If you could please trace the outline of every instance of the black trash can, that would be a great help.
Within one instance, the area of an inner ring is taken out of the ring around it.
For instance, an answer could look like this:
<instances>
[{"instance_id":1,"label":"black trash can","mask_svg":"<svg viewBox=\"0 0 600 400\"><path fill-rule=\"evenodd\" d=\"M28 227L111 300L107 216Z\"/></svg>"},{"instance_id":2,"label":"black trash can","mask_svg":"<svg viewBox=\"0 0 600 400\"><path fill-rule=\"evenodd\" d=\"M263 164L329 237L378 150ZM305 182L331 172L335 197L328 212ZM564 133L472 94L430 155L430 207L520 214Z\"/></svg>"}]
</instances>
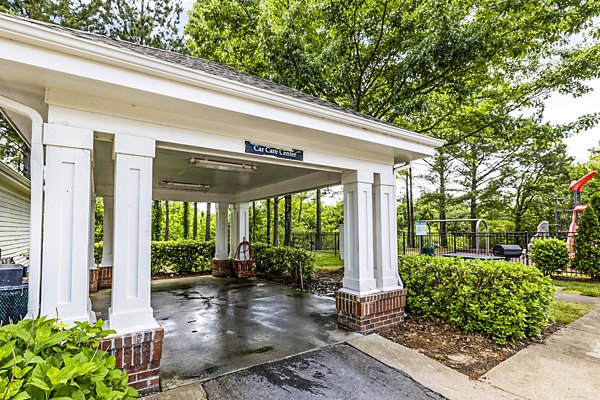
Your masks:
<instances>
[{"instance_id":1,"label":"black trash can","mask_svg":"<svg viewBox=\"0 0 600 400\"><path fill-rule=\"evenodd\" d=\"M435 256L435 248L432 246L426 246L422 248L421 253L422 255Z\"/></svg>"},{"instance_id":2,"label":"black trash can","mask_svg":"<svg viewBox=\"0 0 600 400\"><path fill-rule=\"evenodd\" d=\"M0 322L4 325L13 322L17 322L24 318L27 314L28 296L28 285L23 283L23 274L24 266L16 264L0 264Z\"/></svg>"}]
</instances>

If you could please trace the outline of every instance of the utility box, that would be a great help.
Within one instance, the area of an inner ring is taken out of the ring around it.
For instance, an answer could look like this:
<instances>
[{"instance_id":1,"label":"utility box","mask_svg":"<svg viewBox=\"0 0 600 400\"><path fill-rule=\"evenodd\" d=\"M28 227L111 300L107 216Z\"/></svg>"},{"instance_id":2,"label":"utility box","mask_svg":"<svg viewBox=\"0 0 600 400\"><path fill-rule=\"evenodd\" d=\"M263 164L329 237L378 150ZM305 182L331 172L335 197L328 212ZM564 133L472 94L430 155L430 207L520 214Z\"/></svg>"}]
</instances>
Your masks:
<instances>
[{"instance_id":1,"label":"utility box","mask_svg":"<svg viewBox=\"0 0 600 400\"><path fill-rule=\"evenodd\" d=\"M493 252L495 256L504 257L508 261L513 258L517 258L521 257L523 253L523 249L519 245L503 244L498 244L493 247Z\"/></svg>"}]
</instances>

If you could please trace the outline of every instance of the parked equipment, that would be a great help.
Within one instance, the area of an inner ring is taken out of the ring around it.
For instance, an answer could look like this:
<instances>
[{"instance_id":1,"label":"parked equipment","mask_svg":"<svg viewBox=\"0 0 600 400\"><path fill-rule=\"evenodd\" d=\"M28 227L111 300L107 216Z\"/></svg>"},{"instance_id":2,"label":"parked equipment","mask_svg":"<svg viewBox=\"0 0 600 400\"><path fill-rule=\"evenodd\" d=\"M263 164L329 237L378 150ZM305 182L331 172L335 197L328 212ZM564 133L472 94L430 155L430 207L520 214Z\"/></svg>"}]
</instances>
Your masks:
<instances>
[{"instance_id":1,"label":"parked equipment","mask_svg":"<svg viewBox=\"0 0 600 400\"><path fill-rule=\"evenodd\" d=\"M509 244L498 244L493 247L493 255L500 257L504 257L506 261L511 261L509 260L513 258L517 258L521 257L523 253L523 249L519 245Z\"/></svg>"}]
</instances>

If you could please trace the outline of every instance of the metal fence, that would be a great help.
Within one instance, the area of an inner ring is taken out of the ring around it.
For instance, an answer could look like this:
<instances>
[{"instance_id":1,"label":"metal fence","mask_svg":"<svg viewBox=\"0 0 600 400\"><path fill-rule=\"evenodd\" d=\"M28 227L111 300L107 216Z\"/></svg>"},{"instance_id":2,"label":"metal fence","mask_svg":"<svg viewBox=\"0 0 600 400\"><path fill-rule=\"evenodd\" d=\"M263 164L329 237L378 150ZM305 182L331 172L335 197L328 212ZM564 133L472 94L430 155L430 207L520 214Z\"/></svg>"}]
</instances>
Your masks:
<instances>
[{"instance_id":1,"label":"metal fence","mask_svg":"<svg viewBox=\"0 0 600 400\"><path fill-rule=\"evenodd\" d=\"M437 232L431 232L424 236L418 236L404 232L399 232L398 239L398 252L402 255L417 255L422 253L423 247L428 246L433 247L437 256L441 256L452 253L463 253L489 256L493 255L493 246L500 244L504 244L519 245L523 250L521 257L511 259L511 261L520 262L527 265L531 265L531 261L529 256L531 241L539 238L556 237L562 240L567 240L571 234L566 232L551 233L537 232L482 232L478 233L472 232L448 232L444 234ZM569 275L586 275L578 271L572 269L568 269L564 272Z\"/></svg>"},{"instance_id":2,"label":"metal fence","mask_svg":"<svg viewBox=\"0 0 600 400\"><path fill-rule=\"evenodd\" d=\"M316 232L294 232L292 235L294 247L295 246L311 251L322 250L334 251L334 254L338 254L339 250L339 232L322 232L320 240Z\"/></svg>"}]
</instances>

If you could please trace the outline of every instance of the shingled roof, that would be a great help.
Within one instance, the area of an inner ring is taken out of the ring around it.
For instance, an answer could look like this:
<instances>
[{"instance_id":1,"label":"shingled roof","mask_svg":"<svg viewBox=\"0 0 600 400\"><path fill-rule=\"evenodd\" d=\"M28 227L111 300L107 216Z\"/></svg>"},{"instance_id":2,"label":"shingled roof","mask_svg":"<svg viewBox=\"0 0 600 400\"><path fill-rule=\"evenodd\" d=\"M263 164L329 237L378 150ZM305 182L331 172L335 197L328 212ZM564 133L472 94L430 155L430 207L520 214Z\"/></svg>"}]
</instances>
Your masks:
<instances>
[{"instance_id":1,"label":"shingled roof","mask_svg":"<svg viewBox=\"0 0 600 400\"><path fill-rule=\"evenodd\" d=\"M145 46L122 40L110 38L106 36L64 27L59 25L16 16L0 12L1 15L68 34L91 42L100 43L167 62L176 65L199 71L215 76L300 100L375 122L398 128L397 126L373 117L301 92L280 84L245 73L221 63L166 50Z\"/></svg>"}]
</instances>

